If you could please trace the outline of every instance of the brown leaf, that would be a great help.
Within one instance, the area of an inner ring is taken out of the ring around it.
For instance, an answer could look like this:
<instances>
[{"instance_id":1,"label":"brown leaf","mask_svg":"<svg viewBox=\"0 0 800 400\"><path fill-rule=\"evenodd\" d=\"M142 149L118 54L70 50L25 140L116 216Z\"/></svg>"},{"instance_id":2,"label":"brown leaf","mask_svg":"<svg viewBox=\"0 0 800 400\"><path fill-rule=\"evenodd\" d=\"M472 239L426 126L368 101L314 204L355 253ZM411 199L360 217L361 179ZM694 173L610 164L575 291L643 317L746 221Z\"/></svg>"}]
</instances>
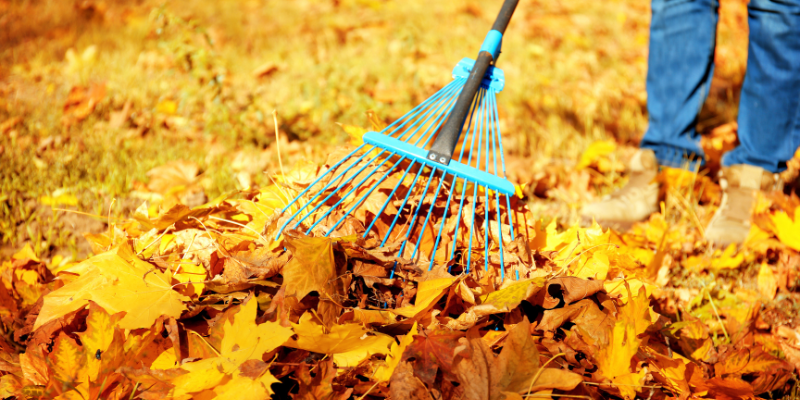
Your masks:
<instances>
[{"instance_id":1,"label":"brown leaf","mask_svg":"<svg viewBox=\"0 0 800 400\"><path fill-rule=\"evenodd\" d=\"M416 376L429 385L433 385L438 370L441 369L446 372L451 371L453 360L453 349L457 344L458 339L464 336L462 333L455 333L443 331L424 335L415 336L413 341L409 346L403 356L403 361L411 361L414 366L414 372Z\"/></svg>"},{"instance_id":2,"label":"brown leaf","mask_svg":"<svg viewBox=\"0 0 800 400\"><path fill-rule=\"evenodd\" d=\"M540 369L538 351L529 333L530 325L524 320L512 328L499 356L495 357L494 353L478 335L478 328L472 328L467 333L467 337L459 340L459 346L454 350L453 373L458 377L466 399L482 399L499 400L505 397L504 392L526 393L529 389L533 392L549 389L572 390L583 380L580 375L564 370L552 368Z\"/></svg>"},{"instance_id":3,"label":"brown leaf","mask_svg":"<svg viewBox=\"0 0 800 400\"><path fill-rule=\"evenodd\" d=\"M353 389L345 389L333 383L337 373L333 360L329 360L317 363L313 377L310 370L314 365L302 365L296 371L296 375L299 388L293 399L312 400L329 400L344 399L348 398Z\"/></svg>"},{"instance_id":4,"label":"brown leaf","mask_svg":"<svg viewBox=\"0 0 800 400\"><path fill-rule=\"evenodd\" d=\"M146 173L150 180L147 186L150 191L162 194L168 194L175 191L181 191L195 183L199 170L198 165L194 162L182 160L176 160L150 170Z\"/></svg>"},{"instance_id":5,"label":"brown leaf","mask_svg":"<svg viewBox=\"0 0 800 400\"><path fill-rule=\"evenodd\" d=\"M597 280L588 280L575 277L558 277L550 280L546 283L542 305L546 309L551 309L564 304L569 304L588 297L603 289L603 281Z\"/></svg>"},{"instance_id":6,"label":"brown leaf","mask_svg":"<svg viewBox=\"0 0 800 400\"><path fill-rule=\"evenodd\" d=\"M709 395L718 400L738 400L742 399L753 398L754 394L752 386L743 380L732 378L727 378L725 379L717 377L706 382L708 389Z\"/></svg>"},{"instance_id":7,"label":"brown leaf","mask_svg":"<svg viewBox=\"0 0 800 400\"><path fill-rule=\"evenodd\" d=\"M416 370L411 362L401 362L395 369L390 381L390 398L395 399L424 400L434 400L424 383L415 375Z\"/></svg>"},{"instance_id":8,"label":"brown leaf","mask_svg":"<svg viewBox=\"0 0 800 400\"><path fill-rule=\"evenodd\" d=\"M325 237L317 238L300 236L292 230L284 233L286 246L292 253L292 258L284 267L282 273L287 296L295 297L301 301L309 292L316 291L322 296L326 296L325 287L336 278L336 270L333 252L333 240Z\"/></svg>"}]
</instances>

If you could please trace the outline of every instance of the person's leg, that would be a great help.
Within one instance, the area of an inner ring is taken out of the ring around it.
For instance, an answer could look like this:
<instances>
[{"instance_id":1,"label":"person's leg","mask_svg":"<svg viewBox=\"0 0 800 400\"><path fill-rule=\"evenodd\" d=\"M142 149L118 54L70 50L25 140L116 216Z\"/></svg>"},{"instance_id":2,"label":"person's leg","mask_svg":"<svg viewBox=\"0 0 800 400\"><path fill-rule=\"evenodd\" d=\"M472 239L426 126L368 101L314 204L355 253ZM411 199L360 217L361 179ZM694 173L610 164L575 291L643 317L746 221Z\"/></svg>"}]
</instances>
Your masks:
<instances>
[{"instance_id":1,"label":"person's leg","mask_svg":"<svg viewBox=\"0 0 800 400\"><path fill-rule=\"evenodd\" d=\"M699 160L702 164L704 156L700 143L700 138L695 128L698 114L707 96L713 73L713 64L718 16L718 0L653 0L647 80L646 84L649 125L641 143L641 148L653 150L660 164L675 167L684 166L687 160Z\"/></svg>"},{"instance_id":2,"label":"person's leg","mask_svg":"<svg viewBox=\"0 0 800 400\"><path fill-rule=\"evenodd\" d=\"M751 0L749 4L749 39L747 70L742 90L738 120L740 145L723 157L723 166L746 164L759 167L773 173L786 169L786 164L800 144L800 0Z\"/></svg>"},{"instance_id":3,"label":"person's leg","mask_svg":"<svg viewBox=\"0 0 800 400\"><path fill-rule=\"evenodd\" d=\"M742 91L738 120L740 146L723 156L720 182L723 189L722 203L705 231L705 238L718 244L737 243L745 240L750 231L752 206L755 200L754 192L778 189L782 185L776 173L786 169L786 164L800 144L800 0L751 0L748 6L750 35L747 69Z\"/></svg>"},{"instance_id":4,"label":"person's leg","mask_svg":"<svg viewBox=\"0 0 800 400\"><path fill-rule=\"evenodd\" d=\"M629 170L629 180L626 186L597 202L584 205L580 212L582 222L589 223L593 220L618 229L625 229L635 222L641 221L659 209L659 185L654 180L658 173L659 164L674 167L686 166L688 160L698 160L702 162L704 156L695 127L698 113L707 95L713 72L713 58L715 46L718 3L714 0L652 0L652 13L647 80L649 126L641 143L641 148L633 158Z\"/></svg>"}]
</instances>

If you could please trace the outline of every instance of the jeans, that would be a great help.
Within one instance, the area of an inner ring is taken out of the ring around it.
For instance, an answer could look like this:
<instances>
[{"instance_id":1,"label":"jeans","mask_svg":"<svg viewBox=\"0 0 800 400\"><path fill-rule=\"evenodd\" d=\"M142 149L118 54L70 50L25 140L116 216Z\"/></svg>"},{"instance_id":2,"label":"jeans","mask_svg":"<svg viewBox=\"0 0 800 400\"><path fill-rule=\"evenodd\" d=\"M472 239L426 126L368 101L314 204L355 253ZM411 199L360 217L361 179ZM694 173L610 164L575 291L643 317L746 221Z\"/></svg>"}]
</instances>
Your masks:
<instances>
[{"instance_id":1,"label":"jeans","mask_svg":"<svg viewBox=\"0 0 800 400\"><path fill-rule=\"evenodd\" d=\"M646 84L648 99L649 125L641 143L642 148L652 149L661 164L675 167L703 165L704 156L696 126L698 114L708 94L714 68L713 64L718 16L718 4L716 0L652 0L652 17L650 36L649 64ZM750 0L748 7L749 37L747 70L741 94L738 121L738 134L740 145L723 157L722 165L748 164L760 167L774 173L782 171L800 144L800 0Z\"/></svg>"}]
</instances>

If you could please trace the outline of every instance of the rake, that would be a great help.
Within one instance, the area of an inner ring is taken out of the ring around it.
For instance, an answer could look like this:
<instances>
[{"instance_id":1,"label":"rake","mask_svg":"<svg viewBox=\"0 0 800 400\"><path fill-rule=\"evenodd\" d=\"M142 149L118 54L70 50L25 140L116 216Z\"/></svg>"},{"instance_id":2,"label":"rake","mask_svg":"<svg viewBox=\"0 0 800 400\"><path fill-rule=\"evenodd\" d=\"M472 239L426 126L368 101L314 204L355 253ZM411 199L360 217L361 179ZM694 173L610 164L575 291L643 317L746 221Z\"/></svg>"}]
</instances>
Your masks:
<instances>
[{"instance_id":1,"label":"rake","mask_svg":"<svg viewBox=\"0 0 800 400\"><path fill-rule=\"evenodd\" d=\"M482 251L485 270L498 261L497 256L490 258L490 251L497 249L501 280L505 275L503 252L504 237L514 240L510 200L515 191L514 185L507 180L495 95L502 90L505 82L503 71L493 65L499 57L502 37L519 0L506 0L492 28L486 36L476 60L465 58L454 67L452 81L422 103L379 132L367 132L362 136L363 143L325 171L295 197L282 211L285 216L276 236L276 241L287 228L328 236L355 224L367 239L371 235L380 241L380 247L391 245L398 246L398 255L417 262L429 260L428 269L432 268L437 260L448 264L448 270L459 264L467 274ZM374 216L366 227L360 227L353 213Z\"/></svg>"}]
</instances>

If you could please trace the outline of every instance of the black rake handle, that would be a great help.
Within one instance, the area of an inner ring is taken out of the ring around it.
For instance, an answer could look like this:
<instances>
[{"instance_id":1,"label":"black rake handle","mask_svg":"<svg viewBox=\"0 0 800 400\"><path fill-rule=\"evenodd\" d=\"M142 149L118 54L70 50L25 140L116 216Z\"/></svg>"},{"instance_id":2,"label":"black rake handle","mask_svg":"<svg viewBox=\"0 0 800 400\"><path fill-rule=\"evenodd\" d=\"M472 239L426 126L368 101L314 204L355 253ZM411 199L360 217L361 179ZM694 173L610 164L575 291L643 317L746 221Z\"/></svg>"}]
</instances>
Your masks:
<instances>
[{"instance_id":1,"label":"black rake handle","mask_svg":"<svg viewBox=\"0 0 800 400\"><path fill-rule=\"evenodd\" d=\"M453 109L439 134L432 145L428 155L428 160L447 165L452 157L454 151L461 134L463 126L475 96L490 65L500 55L498 50L494 55L482 48L463 88L458 97ZM491 29L502 35L506 29L515 10L519 0L505 0L503 5Z\"/></svg>"}]
</instances>

